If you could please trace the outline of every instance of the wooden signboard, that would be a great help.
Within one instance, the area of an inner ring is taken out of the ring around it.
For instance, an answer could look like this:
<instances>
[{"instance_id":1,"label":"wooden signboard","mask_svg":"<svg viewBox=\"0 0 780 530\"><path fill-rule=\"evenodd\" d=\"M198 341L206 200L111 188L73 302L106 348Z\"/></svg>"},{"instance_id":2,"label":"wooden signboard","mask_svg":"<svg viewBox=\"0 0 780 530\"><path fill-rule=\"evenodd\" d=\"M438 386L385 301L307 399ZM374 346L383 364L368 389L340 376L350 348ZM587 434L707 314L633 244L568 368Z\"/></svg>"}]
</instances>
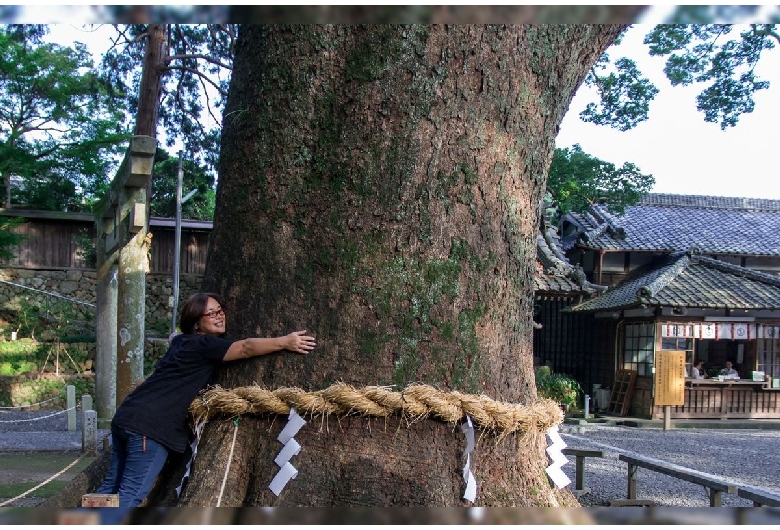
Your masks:
<instances>
[{"instance_id":1,"label":"wooden signboard","mask_svg":"<svg viewBox=\"0 0 780 530\"><path fill-rule=\"evenodd\" d=\"M655 406L680 406L684 405L685 365L685 351L676 351L667 350L657 352L655 360Z\"/></svg>"}]
</instances>

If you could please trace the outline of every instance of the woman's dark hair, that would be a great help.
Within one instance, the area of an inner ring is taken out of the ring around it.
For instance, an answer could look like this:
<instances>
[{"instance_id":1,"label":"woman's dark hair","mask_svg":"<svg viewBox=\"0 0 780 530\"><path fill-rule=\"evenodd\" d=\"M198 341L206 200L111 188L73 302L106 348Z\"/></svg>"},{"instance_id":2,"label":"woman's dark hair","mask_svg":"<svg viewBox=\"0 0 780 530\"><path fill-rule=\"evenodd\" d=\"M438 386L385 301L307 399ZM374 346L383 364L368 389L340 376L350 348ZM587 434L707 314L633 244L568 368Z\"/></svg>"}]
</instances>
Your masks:
<instances>
[{"instance_id":1,"label":"woman's dark hair","mask_svg":"<svg viewBox=\"0 0 780 530\"><path fill-rule=\"evenodd\" d=\"M221 295L215 293L199 292L191 295L182 306L180 318L180 328L183 334L192 334L196 332L195 326L205 312L209 298L216 300L224 310L225 308L224 300Z\"/></svg>"}]
</instances>

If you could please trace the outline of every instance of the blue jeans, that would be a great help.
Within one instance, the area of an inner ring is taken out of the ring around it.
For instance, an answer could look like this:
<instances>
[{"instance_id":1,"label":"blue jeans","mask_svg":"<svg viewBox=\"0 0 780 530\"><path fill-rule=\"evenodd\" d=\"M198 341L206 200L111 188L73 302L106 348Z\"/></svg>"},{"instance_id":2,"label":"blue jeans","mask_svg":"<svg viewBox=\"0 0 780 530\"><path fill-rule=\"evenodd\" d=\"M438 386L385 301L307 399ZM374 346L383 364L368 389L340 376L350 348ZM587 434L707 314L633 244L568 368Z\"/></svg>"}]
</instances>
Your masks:
<instances>
[{"instance_id":1,"label":"blue jeans","mask_svg":"<svg viewBox=\"0 0 780 530\"><path fill-rule=\"evenodd\" d=\"M137 507L145 499L167 459L168 451L164 446L151 439L129 430L112 425L112 454L108 473L101 486L97 489L96 493L113 494L119 494L119 507L124 508Z\"/></svg>"}]
</instances>

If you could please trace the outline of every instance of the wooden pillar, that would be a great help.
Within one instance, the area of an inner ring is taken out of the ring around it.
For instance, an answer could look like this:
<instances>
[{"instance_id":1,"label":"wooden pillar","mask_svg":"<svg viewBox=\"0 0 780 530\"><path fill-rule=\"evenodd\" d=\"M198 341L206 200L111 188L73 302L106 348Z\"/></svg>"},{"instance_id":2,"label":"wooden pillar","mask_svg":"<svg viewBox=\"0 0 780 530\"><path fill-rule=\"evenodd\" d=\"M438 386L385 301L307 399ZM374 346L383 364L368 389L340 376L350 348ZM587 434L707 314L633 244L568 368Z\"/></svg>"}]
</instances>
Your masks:
<instances>
[{"instance_id":1,"label":"wooden pillar","mask_svg":"<svg viewBox=\"0 0 780 530\"><path fill-rule=\"evenodd\" d=\"M98 426L107 429L116 409L116 375L117 343L116 339L118 270L115 257L106 256L106 237L111 236L114 230L114 217L104 218L99 217L96 221L97 244L96 245L98 258L96 286L96 319L95 404Z\"/></svg>"},{"instance_id":2,"label":"wooden pillar","mask_svg":"<svg viewBox=\"0 0 780 530\"><path fill-rule=\"evenodd\" d=\"M710 503L710 507L722 507L722 491L717 490L711 487L709 491Z\"/></svg>"},{"instance_id":3,"label":"wooden pillar","mask_svg":"<svg viewBox=\"0 0 780 530\"><path fill-rule=\"evenodd\" d=\"M576 455L575 462L575 486L577 490L584 490L584 456L580 455Z\"/></svg>"},{"instance_id":4,"label":"wooden pillar","mask_svg":"<svg viewBox=\"0 0 780 530\"><path fill-rule=\"evenodd\" d=\"M628 485L627 498L630 499L636 499L636 497L637 465L628 462Z\"/></svg>"},{"instance_id":5,"label":"wooden pillar","mask_svg":"<svg viewBox=\"0 0 780 530\"><path fill-rule=\"evenodd\" d=\"M148 231L149 190L157 142L149 136L133 136L130 147L105 199L96 210L96 219L98 242L98 345L96 382L97 408L103 421L112 418L117 407L143 375L145 324L145 280L149 268L148 257L151 235Z\"/></svg>"},{"instance_id":6,"label":"wooden pillar","mask_svg":"<svg viewBox=\"0 0 780 530\"><path fill-rule=\"evenodd\" d=\"M118 305L116 336L118 340L117 351L117 406L128 395L134 384L143 378L143 369L145 326L145 277L148 270L147 247L145 240L147 232L143 229L120 251L117 296L122 303Z\"/></svg>"}]
</instances>

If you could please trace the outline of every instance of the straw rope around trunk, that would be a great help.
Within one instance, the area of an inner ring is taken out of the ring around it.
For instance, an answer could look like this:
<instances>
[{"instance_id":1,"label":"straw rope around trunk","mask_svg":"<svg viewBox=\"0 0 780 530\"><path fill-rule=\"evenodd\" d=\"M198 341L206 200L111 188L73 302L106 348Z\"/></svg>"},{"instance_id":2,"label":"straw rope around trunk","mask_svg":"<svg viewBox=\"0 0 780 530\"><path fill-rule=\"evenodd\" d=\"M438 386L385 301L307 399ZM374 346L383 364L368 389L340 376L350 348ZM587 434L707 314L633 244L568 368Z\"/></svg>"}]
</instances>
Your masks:
<instances>
[{"instance_id":1,"label":"straw rope around trunk","mask_svg":"<svg viewBox=\"0 0 780 530\"><path fill-rule=\"evenodd\" d=\"M196 425L219 415L230 417L245 415L278 414L288 415L293 407L300 416L335 415L357 415L383 417L399 414L412 421L433 417L446 422L455 423L469 416L475 425L502 436L518 431L530 431L545 432L563 421L563 413L558 403L548 399L540 399L529 405L498 402L484 395L464 394L456 391L445 392L428 385L412 385L399 392L391 391L387 387L369 386L359 389L345 383L337 383L323 390L310 392L295 388L264 389L258 386L241 387L229 390L216 386L205 389L191 404L189 410Z\"/></svg>"}]
</instances>

